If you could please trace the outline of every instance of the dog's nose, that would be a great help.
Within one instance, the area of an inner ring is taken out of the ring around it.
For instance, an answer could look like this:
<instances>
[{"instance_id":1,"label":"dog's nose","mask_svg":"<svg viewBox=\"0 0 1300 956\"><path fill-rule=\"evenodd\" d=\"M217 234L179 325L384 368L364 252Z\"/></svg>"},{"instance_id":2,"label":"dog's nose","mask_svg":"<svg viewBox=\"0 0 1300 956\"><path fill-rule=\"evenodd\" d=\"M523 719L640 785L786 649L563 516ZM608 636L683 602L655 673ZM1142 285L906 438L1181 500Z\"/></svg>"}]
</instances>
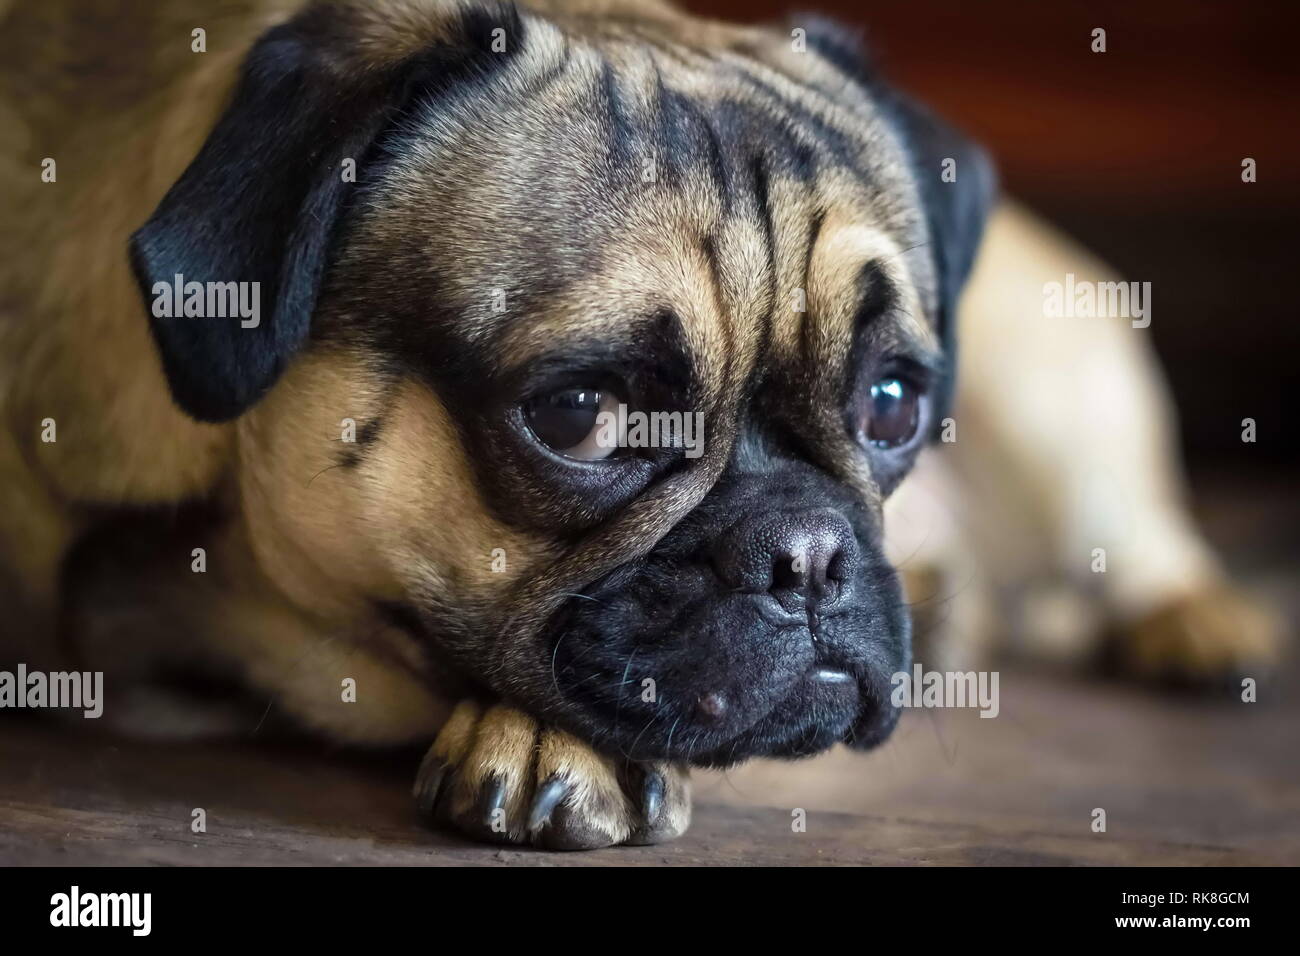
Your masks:
<instances>
[{"instance_id":1,"label":"dog's nose","mask_svg":"<svg viewBox=\"0 0 1300 956\"><path fill-rule=\"evenodd\" d=\"M810 509L751 516L741 521L718 539L714 549L715 565L723 581L729 586L743 591L772 593L789 610L793 604L819 610L839 599L858 559L857 542L848 521L833 509Z\"/></svg>"}]
</instances>

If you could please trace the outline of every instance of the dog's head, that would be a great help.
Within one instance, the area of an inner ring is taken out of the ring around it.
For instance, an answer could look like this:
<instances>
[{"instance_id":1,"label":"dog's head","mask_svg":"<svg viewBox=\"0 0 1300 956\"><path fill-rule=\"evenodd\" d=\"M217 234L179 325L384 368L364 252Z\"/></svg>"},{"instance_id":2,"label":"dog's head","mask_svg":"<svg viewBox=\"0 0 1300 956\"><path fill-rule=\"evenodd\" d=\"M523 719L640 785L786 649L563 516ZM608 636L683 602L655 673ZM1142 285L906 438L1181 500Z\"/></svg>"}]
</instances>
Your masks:
<instances>
[{"instance_id":1,"label":"dog's head","mask_svg":"<svg viewBox=\"0 0 1300 956\"><path fill-rule=\"evenodd\" d=\"M980 152L877 81L838 29L819 20L760 30L697 21L655 6L620 18L500 6L394 0L388 4L318 3L264 37L250 53L231 104L199 154L131 244L136 271L151 302L175 282L259 282L260 317L153 317L153 326L174 399L197 419L238 421L240 502L259 564L298 605L352 634L397 620L425 652L469 681L601 746L633 756L719 764L758 754L808 754L840 740L870 747L894 726L888 680L909 662L909 618L895 573L881 553L881 507L942 415L951 379L953 302L970 267L993 185Z\"/></svg>"}]
</instances>

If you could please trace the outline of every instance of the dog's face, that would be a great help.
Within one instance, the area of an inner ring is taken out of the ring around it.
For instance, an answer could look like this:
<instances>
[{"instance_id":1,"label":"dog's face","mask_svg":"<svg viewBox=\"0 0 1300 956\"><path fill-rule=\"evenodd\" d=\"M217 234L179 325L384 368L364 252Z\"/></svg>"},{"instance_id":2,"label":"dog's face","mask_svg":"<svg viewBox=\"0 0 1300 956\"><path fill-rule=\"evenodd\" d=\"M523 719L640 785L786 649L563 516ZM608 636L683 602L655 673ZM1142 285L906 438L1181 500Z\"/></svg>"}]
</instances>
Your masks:
<instances>
[{"instance_id":1,"label":"dog's face","mask_svg":"<svg viewBox=\"0 0 1300 956\"><path fill-rule=\"evenodd\" d=\"M814 752L841 740L870 747L893 728L889 678L909 663L909 619L895 574L881 553L881 502L906 473L947 398L952 300L969 266L991 187L980 156L856 70L847 48L821 23L809 32L718 27L663 13L635 23L405 1L369 13L345 3L314 7L258 44L232 105L201 154L133 242L136 266L147 291L158 281L260 281L265 315L256 329L223 318L153 320L176 401L199 418L239 419L241 503L259 563L299 605L325 618L392 625L462 677L615 753L709 764Z\"/></svg>"}]
</instances>

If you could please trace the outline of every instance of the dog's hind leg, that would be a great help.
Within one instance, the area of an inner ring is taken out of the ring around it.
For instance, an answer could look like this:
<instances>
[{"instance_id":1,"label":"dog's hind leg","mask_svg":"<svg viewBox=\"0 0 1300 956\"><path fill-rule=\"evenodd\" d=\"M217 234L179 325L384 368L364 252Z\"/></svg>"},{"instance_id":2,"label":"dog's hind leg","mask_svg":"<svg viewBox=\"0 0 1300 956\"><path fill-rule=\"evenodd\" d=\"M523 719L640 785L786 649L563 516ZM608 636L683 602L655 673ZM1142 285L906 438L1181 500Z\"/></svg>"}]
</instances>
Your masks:
<instances>
[{"instance_id":1,"label":"dog's hind leg","mask_svg":"<svg viewBox=\"0 0 1300 956\"><path fill-rule=\"evenodd\" d=\"M1103 264L1027 213L1008 204L995 214L963 305L955 443L945 449L963 478L965 530L975 543L981 573L1023 608L1056 608L1055 617L1077 625L1056 652L1095 653L1099 633L1114 633L1115 659L1128 671L1201 683L1240 673L1255 675L1272 663L1280 648L1279 631L1270 614L1237 593L1188 514L1175 444L1172 407L1150 347L1151 300L1131 301L1128 316L1063 316L1048 303L1053 290L1119 281ZM1026 651L1047 651L1041 637L1051 631L1030 613L1019 628Z\"/></svg>"}]
</instances>

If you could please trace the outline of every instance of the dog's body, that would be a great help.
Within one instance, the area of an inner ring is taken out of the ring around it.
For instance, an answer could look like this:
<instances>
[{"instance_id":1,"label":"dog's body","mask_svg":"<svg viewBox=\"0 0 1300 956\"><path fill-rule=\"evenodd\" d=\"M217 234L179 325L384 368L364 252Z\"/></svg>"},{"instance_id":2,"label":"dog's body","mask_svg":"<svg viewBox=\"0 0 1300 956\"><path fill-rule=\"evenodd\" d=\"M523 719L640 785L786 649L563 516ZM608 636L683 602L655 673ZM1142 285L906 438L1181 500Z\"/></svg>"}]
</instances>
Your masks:
<instances>
[{"instance_id":1,"label":"dog's body","mask_svg":"<svg viewBox=\"0 0 1300 956\"><path fill-rule=\"evenodd\" d=\"M931 636L919 635L935 667L966 669L1009 647L1041 661L1073 666L1105 663L1145 679L1195 685L1227 683L1238 688L1242 673L1266 673L1279 652L1281 628L1273 615L1237 593L1185 509L1186 494L1175 445L1174 411L1148 342L1149 331L1126 317L1054 318L1044 315L1044 290L1073 273L1078 283L1115 283L1121 278L1081 247L1020 207L1008 202L993 215L962 305L959 386L951 445L929 450L886 509L892 555L900 567L919 569L911 593L919 619L930 619Z\"/></svg>"},{"instance_id":2,"label":"dog's body","mask_svg":"<svg viewBox=\"0 0 1300 956\"><path fill-rule=\"evenodd\" d=\"M5 657L53 670L75 663L107 673L110 719L130 714L132 689L178 671L225 675L330 738L373 745L437 740L420 777L421 800L469 831L566 847L664 839L686 827L685 763L812 752L843 738L868 747L888 734L894 715L875 698L908 656L906 616L880 542L880 509L918 449L912 437L863 450L843 435L840 387L879 354L927 367L934 429L943 417L948 323L991 193L978 153L944 153L884 91L860 86L838 38L824 34L793 51L789 31L719 26L650 3L532 3L522 10L410 0L324 4L290 22L298 2L172 3L123 21L113 5L47 3L7 13L0 115L18 135L0 156L0 175L18 191L0 262L0 596L6 609ZM1265 627L1248 618L1215 619L1219 571L1181 512L1163 400L1135 329L1041 318L1041 284L1091 266L1043 227L1010 208L996 215L968 305L954 460L984 522L935 519L941 508L968 513L938 459L895 498L898 562L968 609L948 616L944 647L960 651L1003 629L992 597L1022 581L1094 581L1100 624L1125 624L1142 665L1228 669L1269 652ZM515 445L537 408L487 416L498 383L526 393L558 340L588 364L685 358L678 365L625 370L666 408L703 414L711 437L698 462L655 452L601 466ZM149 317L150 288L186 268L194 280L261 280L268 299L257 327ZM911 164L958 154L960 193L940 194ZM773 650L794 596L812 640ZM1028 369L1078 382L1044 390L1014 376ZM1109 549L1107 574L1092 575L1093 548ZM793 555L796 578L779 586L780 561ZM56 181L41 181L43 157L57 161ZM192 52L193 29L205 29L207 52ZM740 154L763 141L763 161Z\"/></svg>"}]
</instances>

